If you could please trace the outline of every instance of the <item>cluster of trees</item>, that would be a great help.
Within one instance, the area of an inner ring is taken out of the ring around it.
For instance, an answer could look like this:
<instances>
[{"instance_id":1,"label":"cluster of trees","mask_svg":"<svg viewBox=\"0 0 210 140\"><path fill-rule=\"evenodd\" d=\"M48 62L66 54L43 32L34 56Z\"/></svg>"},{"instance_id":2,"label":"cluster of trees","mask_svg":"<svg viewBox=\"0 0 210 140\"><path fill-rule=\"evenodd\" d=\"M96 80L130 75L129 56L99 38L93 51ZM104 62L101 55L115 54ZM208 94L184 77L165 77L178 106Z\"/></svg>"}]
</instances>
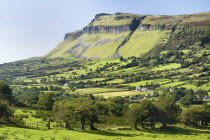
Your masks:
<instances>
[{"instance_id":1,"label":"cluster of trees","mask_svg":"<svg viewBox=\"0 0 210 140\"><path fill-rule=\"evenodd\" d=\"M171 94L177 102L178 100L179 102L179 103L186 107L193 104L203 104L203 100L204 96L208 96L208 92L204 90L198 89L200 90L194 91L192 89L180 88L175 88L171 93ZM165 89L163 94L167 94L169 92L167 91L169 90Z\"/></svg>"},{"instance_id":2,"label":"cluster of trees","mask_svg":"<svg viewBox=\"0 0 210 140\"><path fill-rule=\"evenodd\" d=\"M210 121L210 106L206 105L194 105L182 111L180 105L176 103L174 96L170 94L159 96L158 101L153 101L149 99L145 99L140 102L133 103L128 101L121 97L112 98L108 99L99 98L95 98L91 96L79 98L67 98L63 100L55 102L54 105L51 99L51 103L48 97L48 101L44 100L38 102L38 104L46 107L45 109L52 110L51 119L57 122L64 122L67 129L73 129L80 124L80 127L83 131L88 124L90 130L96 130L95 123L104 123L104 118L111 117L124 117L128 121L120 122L124 125L130 125L138 130L140 126L145 129L149 128L154 129L157 123L161 123L163 128L167 128L168 125L175 124L181 121L188 126L207 126ZM44 99L44 94L42 98Z\"/></svg>"},{"instance_id":3,"label":"cluster of trees","mask_svg":"<svg viewBox=\"0 0 210 140\"><path fill-rule=\"evenodd\" d=\"M206 105L198 105L194 106L191 106L182 112L181 116L181 120L183 121L185 125L189 126L193 126L195 127L200 126L205 127L203 126L208 126L208 124L210 121L210 106Z\"/></svg>"},{"instance_id":4,"label":"cluster of trees","mask_svg":"<svg viewBox=\"0 0 210 140\"><path fill-rule=\"evenodd\" d=\"M11 104L12 106L13 100L12 90L9 85L7 85L4 81L0 81L0 121L8 121L13 114L13 110Z\"/></svg>"},{"instance_id":5,"label":"cluster of trees","mask_svg":"<svg viewBox=\"0 0 210 140\"><path fill-rule=\"evenodd\" d=\"M50 116L49 117L49 113L41 113L40 115L40 111L37 112L39 117L45 118L47 117L54 121L62 123L62 122L65 123L65 127L68 129L72 129L79 125L79 123L83 131L88 124L91 130L96 130L95 123L102 123L104 117L113 116L111 117L122 116L126 105L125 105L127 101L124 98L120 97L105 100L104 98L96 98L91 95L86 96L88 97L72 98L67 98L60 101L55 102L52 100L52 96L48 95L43 95L38 102L38 106L39 105L43 107L41 108L52 112Z\"/></svg>"},{"instance_id":6,"label":"cluster of trees","mask_svg":"<svg viewBox=\"0 0 210 140\"><path fill-rule=\"evenodd\" d=\"M150 128L155 128L155 124L158 122L160 122L161 123L163 128L167 128L167 124L172 124L177 122L179 114L180 114L181 110L180 106L176 104L174 99L173 96L169 95L165 96L161 96L159 99L159 102L157 102L155 103L150 100L146 99L140 102L141 103L132 104L130 108L128 110L127 115L129 120L133 125L136 129L138 129L138 125L140 125L144 128L146 128L148 126L152 127Z\"/></svg>"},{"instance_id":7,"label":"cluster of trees","mask_svg":"<svg viewBox=\"0 0 210 140\"><path fill-rule=\"evenodd\" d=\"M46 118L50 118L55 121L65 123L65 127L68 129L73 129L80 124L80 127L83 131L87 125L88 125L91 130L97 130L95 123L104 123L104 118L111 117L124 117L127 121L121 123L125 125L131 124L134 128L138 129L139 125L143 128L149 128L153 129L157 123L161 123L163 128L166 128L168 124L174 124L180 121L189 126L200 126L204 127L209 125L210 119L210 105L193 105L187 108L182 111L179 104L175 103L179 99L181 99L186 96L191 95L202 96L206 95L206 91L199 90L195 92L191 90L176 89L172 92L163 91L163 95L159 96L157 101L146 99L134 103L127 98L119 97L110 98L106 99L101 97L94 97L93 95L75 96L60 96L64 98L57 98L54 93L39 93L36 97L34 101L35 107L44 110L48 110L47 113L42 112L38 114L46 119ZM4 82L0 80L0 120L9 121L13 115L13 110L11 106L12 104L16 103L16 98L13 97L11 88Z\"/></svg>"}]
</instances>

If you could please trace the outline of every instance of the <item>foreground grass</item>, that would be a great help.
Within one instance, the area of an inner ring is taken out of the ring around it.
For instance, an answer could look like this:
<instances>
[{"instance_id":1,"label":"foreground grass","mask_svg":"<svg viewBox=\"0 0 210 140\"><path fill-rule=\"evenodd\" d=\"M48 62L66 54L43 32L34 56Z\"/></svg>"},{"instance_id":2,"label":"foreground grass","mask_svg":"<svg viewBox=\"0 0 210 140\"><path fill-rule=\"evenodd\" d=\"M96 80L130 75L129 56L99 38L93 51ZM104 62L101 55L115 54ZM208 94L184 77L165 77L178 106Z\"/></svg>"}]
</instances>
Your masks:
<instances>
[{"instance_id":1,"label":"foreground grass","mask_svg":"<svg viewBox=\"0 0 210 140\"><path fill-rule=\"evenodd\" d=\"M15 139L16 140L20 139L41 140L115 140L119 139L124 140L140 140L138 139L151 140L155 139L164 140L175 140L173 139L180 140L205 140L210 139L210 130L208 129L185 128L183 127L175 127L168 130L163 130L159 129L155 130L139 130L141 131L133 130L115 130L101 130L93 131L87 130L83 131L77 130L48 130L50 131L44 130L39 130L23 128L15 126L1 125L0 130L0 139L11 140Z\"/></svg>"}]
</instances>

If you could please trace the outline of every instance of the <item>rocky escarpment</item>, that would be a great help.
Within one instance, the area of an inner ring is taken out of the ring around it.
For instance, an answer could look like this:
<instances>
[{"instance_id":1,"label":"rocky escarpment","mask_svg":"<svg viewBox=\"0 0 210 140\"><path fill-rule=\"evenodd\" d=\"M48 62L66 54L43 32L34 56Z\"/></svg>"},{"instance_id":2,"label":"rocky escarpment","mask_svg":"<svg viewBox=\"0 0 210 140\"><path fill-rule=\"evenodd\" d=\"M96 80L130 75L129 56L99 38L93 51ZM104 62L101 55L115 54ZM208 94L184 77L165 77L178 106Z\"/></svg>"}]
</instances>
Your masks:
<instances>
[{"instance_id":1,"label":"rocky escarpment","mask_svg":"<svg viewBox=\"0 0 210 140\"><path fill-rule=\"evenodd\" d=\"M127 15L123 15L122 13L117 13L114 15L112 15L103 13L95 16L95 19L91 21L91 23L87 26L83 28L83 33L88 34L104 33L105 34L109 33L112 34L118 34L124 32L126 32L134 30L138 27L140 23L146 16L137 17L139 16L137 16L135 17ZM103 22L101 21L103 16L106 16L107 18L107 23L106 25L94 25L95 23L99 22L103 23L106 22L106 21ZM124 24L120 25L120 24L116 26L111 23L112 22L121 22L121 20L129 21L127 22L129 23L122 25Z\"/></svg>"},{"instance_id":2,"label":"rocky escarpment","mask_svg":"<svg viewBox=\"0 0 210 140\"><path fill-rule=\"evenodd\" d=\"M88 34L104 33L105 34L109 33L114 34L118 34L118 33L130 31L130 29L129 25L125 25L123 26L96 26L86 27L83 29L83 33Z\"/></svg>"},{"instance_id":3,"label":"rocky escarpment","mask_svg":"<svg viewBox=\"0 0 210 140\"><path fill-rule=\"evenodd\" d=\"M83 33L83 31L82 30L78 30L78 31L67 33L65 35L64 40L68 41L72 41L78 39Z\"/></svg>"},{"instance_id":4,"label":"rocky escarpment","mask_svg":"<svg viewBox=\"0 0 210 140\"><path fill-rule=\"evenodd\" d=\"M175 26L167 26L163 24L164 25L157 25L145 24L141 24L139 27L139 29L143 31L148 30L152 31L153 30L170 30Z\"/></svg>"},{"instance_id":5,"label":"rocky escarpment","mask_svg":"<svg viewBox=\"0 0 210 140\"><path fill-rule=\"evenodd\" d=\"M164 50L169 50L173 49L177 47L184 49L190 49L199 45L195 44L204 44L209 39L210 25L210 12L202 13L187 15L178 15L174 16L160 15L139 15L124 13L109 14L105 13L97 14L93 20L85 27L81 30L71 33L66 34L63 41L53 50L45 56L51 58L60 57L66 54L70 54L75 57L84 58L104 58L124 56L124 57L137 56L141 56L146 55L150 53L158 53Z\"/></svg>"},{"instance_id":6,"label":"rocky escarpment","mask_svg":"<svg viewBox=\"0 0 210 140\"><path fill-rule=\"evenodd\" d=\"M157 30L174 30L179 23L183 20L190 17L190 15L171 16L159 16L149 15L151 16L147 16L142 22L139 27L139 30L145 31L146 30L152 31Z\"/></svg>"}]
</instances>

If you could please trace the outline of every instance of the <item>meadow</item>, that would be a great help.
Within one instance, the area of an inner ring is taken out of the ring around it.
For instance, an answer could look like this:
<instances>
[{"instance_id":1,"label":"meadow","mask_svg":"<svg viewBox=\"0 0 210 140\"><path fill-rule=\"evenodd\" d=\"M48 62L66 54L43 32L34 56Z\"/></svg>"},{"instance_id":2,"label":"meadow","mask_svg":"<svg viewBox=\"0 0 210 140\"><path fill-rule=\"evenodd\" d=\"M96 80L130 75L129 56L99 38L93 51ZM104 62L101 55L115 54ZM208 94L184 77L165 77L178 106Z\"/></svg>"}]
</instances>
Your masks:
<instances>
[{"instance_id":1,"label":"meadow","mask_svg":"<svg viewBox=\"0 0 210 140\"><path fill-rule=\"evenodd\" d=\"M95 96L103 96L105 98L114 97L119 96L123 97L128 96L132 96L136 95L145 94L151 93L154 91L147 91L143 92L135 91L119 91L121 92L117 91L119 92L112 92L102 93L92 94Z\"/></svg>"},{"instance_id":2,"label":"meadow","mask_svg":"<svg viewBox=\"0 0 210 140\"><path fill-rule=\"evenodd\" d=\"M137 140L141 139L148 140L155 140L153 139L162 140L206 140L210 139L210 132L209 128L207 129L187 128L189 127L177 126L172 128L168 130L154 129L156 130L136 130L130 129L132 130L126 130L126 128L116 128L111 130L87 130L83 131L79 130L67 130L63 129L59 130L53 129L55 130L40 130L30 129L22 127L19 126L19 127L11 125L2 125L1 123L0 132L0 139L4 140L23 140L27 139L34 140L120 140Z\"/></svg>"}]
</instances>

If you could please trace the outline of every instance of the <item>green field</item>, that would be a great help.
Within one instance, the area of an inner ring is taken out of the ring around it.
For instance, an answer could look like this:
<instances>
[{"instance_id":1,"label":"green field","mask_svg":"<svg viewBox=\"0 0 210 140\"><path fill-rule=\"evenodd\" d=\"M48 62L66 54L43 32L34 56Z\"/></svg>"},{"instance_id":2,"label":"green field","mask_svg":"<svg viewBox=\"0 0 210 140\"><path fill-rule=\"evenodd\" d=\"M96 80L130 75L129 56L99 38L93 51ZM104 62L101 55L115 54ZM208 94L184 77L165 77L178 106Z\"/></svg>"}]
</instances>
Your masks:
<instances>
[{"instance_id":1,"label":"green field","mask_svg":"<svg viewBox=\"0 0 210 140\"><path fill-rule=\"evenodd\" d=\"M136 86L141 86L139 85L145 86L145 85L153 83L154 84L162 84L167 83L170 81L167 79L156 79L152 80L147 80L136 82L124 84L122 85Z\"/></svg>"},{"instance_id":2,"label":"green field","mask_svg":"<svg viewBox=\"0 0 210 140\"><path fill-rule=\"evenodd\" d=\"M173 82L169 83L161 86L166 87L174 87L185 84L187 82Z\"/></svg>"},{"instance_id":3,"label":"green field","mask_svg":"<svg viewBox=\"0 0 210 140\"><path fill-rule=\"evenodd\" d=\"M87 94L92 94L101 93L114 92L118 92L123 91L123 89L111 88L85 88L81 89L76 89L76 91L70 93L77 94L78 93L82 95Z\"/></svg>"},{"instance_id":4,"label":"green field","mask_svg":"<svg viewBox=\"0 0 210 140\"><path fill-rule=\"evenodd\" d=\"M153 68L152 71L157 71L161 70L174 69L179 68L182 66L180 64L174 63L170 63L172 64L165 65L161 65L156 68Z\"/></svg>"},{"instance_id":5,"label":"green field","mask_svg":"<svg viewBox=\"0 0 210 140\"><path fill-rule=\"evenodd\" d=\"M155 130L151 131L143 130L139 131L135 130L99 130L93 131L87 130L83 131L77 130L51 130L47 131L30 129L14 127L12 126L7 126L1 125L0 132L0 137L1 139L10 140L24 140L28 139L33 140L115 140L119 139L124 140L138 140L142 139L147 140L184 140L206 140L210 139L209 130L204 130L193 128L189 128L177 127L170 130Z\"/></svg>"},{"instance_id":6,"label":"green field","mask_svg":"<svg viewBox=\"0 0 210 140\"><path fill-rule=\"evenodd\" d=\"M113 79L115 80L111 80L106 83L121 83L125 81L122 79Z\"/></svg>"},{"instance_id":7,"label":"green field","mask_svg":"<svg viewBox=\"0 0 210 140\"><path fill-rule=\"evenodd\" d=\"M105 98L113 97L120 96L122 97L127 96L131 96L135 95L144 94L152 93L152 91L138 92L140 91L122 91L118 92L114 92L102 93L92 94L95 96L103 96Z\"/></svg>"}]
</instances>

